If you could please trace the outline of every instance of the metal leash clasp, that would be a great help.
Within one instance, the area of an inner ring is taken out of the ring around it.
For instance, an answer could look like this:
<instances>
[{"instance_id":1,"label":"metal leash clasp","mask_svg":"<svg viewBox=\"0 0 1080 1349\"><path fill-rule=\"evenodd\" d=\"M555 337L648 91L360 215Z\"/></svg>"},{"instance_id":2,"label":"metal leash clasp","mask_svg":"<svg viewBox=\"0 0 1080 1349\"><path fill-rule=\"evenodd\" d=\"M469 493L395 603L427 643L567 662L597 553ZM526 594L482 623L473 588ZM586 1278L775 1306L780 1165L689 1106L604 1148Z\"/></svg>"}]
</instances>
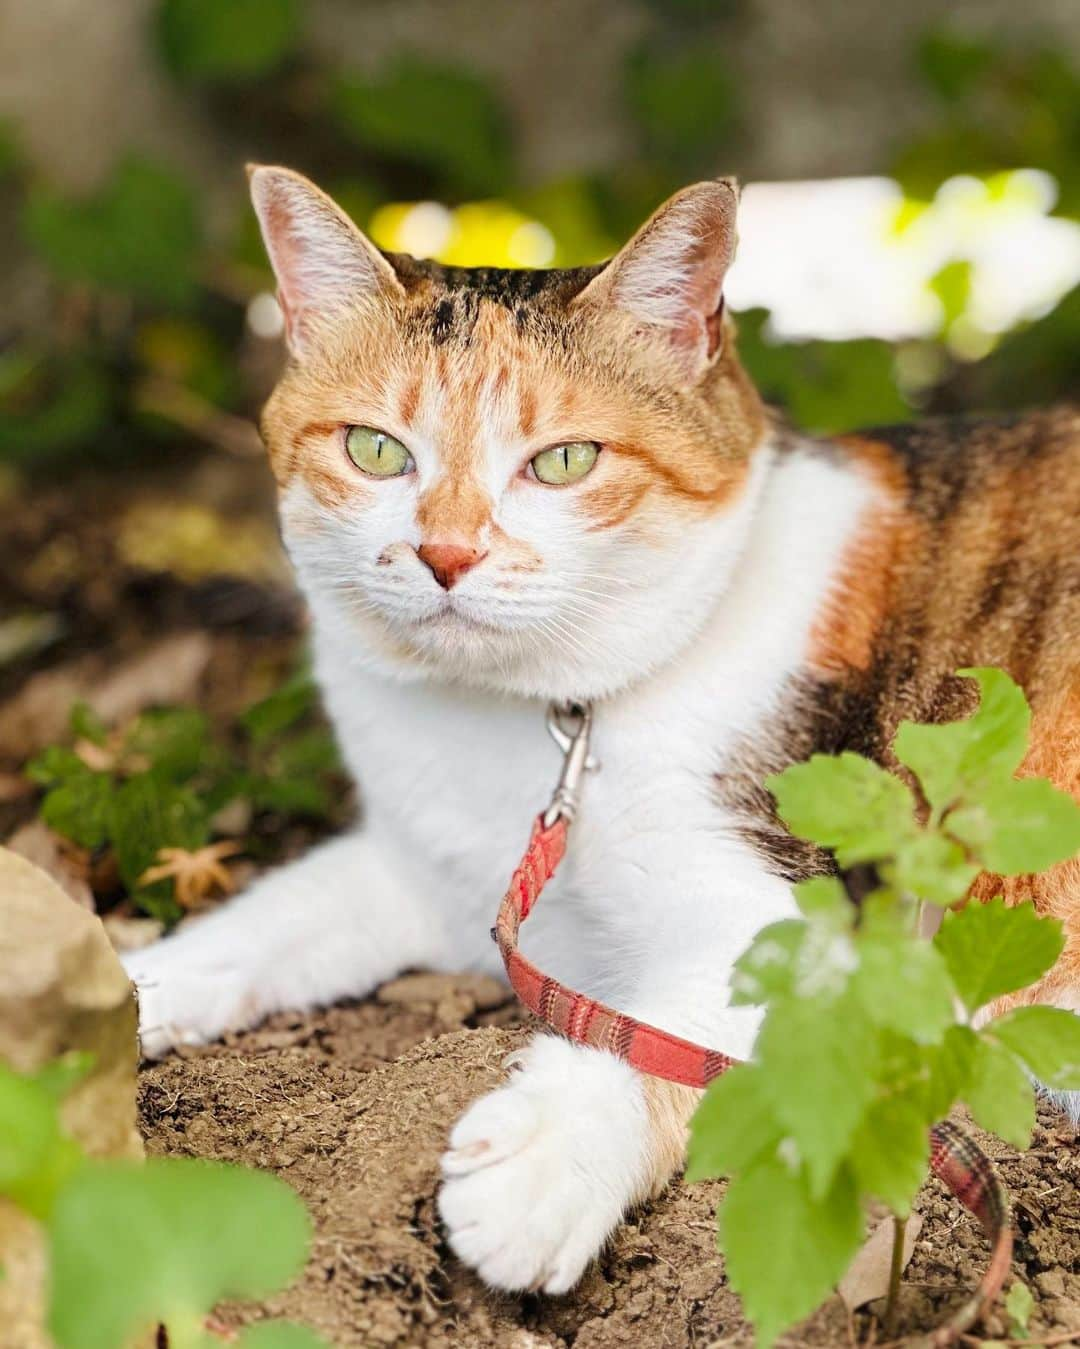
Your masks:
<instances>
[{"instance_id":1,"label":"metal leash clasp","mask_svg":"<svg viewBox=\"0 0 1080 1349\"><path fill-rule=\"evenodd\" d=\"M569 703L565 704L551 703L548 709L546 723L548 731L564 755L563 768L551 802L543 817L544 828L550 828L560 818L572 822L579 806L582 781L585 771L595 771L600 765L589 753L589 742L592 720L591 704Z\"/></svg>"}]
</instances>

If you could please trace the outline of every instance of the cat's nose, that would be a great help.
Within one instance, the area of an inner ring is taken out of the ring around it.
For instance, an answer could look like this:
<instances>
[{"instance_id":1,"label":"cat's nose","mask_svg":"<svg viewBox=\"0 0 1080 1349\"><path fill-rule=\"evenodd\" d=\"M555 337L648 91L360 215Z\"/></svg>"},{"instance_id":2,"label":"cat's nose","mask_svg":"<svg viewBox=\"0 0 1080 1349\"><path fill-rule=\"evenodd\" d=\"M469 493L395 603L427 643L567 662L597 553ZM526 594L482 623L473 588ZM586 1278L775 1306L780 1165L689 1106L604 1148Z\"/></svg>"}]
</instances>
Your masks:
<instances>
[{"instance_id":1,"label":"cat's nose","mask_svg":"<svg viewBox=\"0 0 1080 1349\"><path fill-rule=\"evenodd\" d=\"M417 550L417 555L432 572L441 587L447 590L451 589L464 574L482 560L487 554L477 549L453 544L424 543Z\"/></svg>"}]
</instances>

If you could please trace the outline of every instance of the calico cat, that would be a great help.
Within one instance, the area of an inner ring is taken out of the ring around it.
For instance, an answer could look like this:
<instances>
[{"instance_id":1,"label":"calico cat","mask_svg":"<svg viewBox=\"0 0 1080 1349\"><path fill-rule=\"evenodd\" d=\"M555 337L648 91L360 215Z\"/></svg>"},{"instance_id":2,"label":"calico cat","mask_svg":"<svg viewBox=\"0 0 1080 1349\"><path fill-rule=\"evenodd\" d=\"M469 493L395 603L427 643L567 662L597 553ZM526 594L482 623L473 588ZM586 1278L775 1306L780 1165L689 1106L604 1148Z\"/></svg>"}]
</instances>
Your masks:
<instances>
[{"instance_id":1,"label":"calico cat","mask_svg":"<svg viewBox=\"0 0 1080 1349\"><path fill-rule=\"evenodd\" d=\"M284 168L255 167L251 193L280 288L291 360L265 411L264 433L280 492L282 530L312 615L315 664L346 760L364 788L364 824L255 884L248 893L128 961L142 992L143 1048L151 1056L252 1023L269 1012L358 996L406 967L502 972L488 934L495 906L560 765L544 728L547 700L594 700L596 757L566 860L525 938L526 951L545 971L631 1015L742 1057L750 1053L759 1014L727 1003L731 963L763 925L795 913L790 884L824 860L786 835L761 784L766 773L818 750L855 749L884 761L898 719L948 720L971 710L974 687L951 672L965 665L1001 665L1026 688L1035 713L1029 769L1080 795L1080 415L1064 409L1007 421L936 423L821 441L789 431L767 412L739 363L721 289L735 246L737 187L724 179L679 191L606 266L564 271L461 270L379 252L317 187ZM451 1133L439 1203L452 1248L494 1287L562 1292L573 1285L629 1206L660 1189L679 1165L695 1092L641 1076L614 1057L541 1034L519 1055L508 1083L473 1105ZM980 880L976 893L1026 897L1066 922L1069 942L1057 968L1025 996L1080 1010L1080 861L1035 878Z\"/></svg>"}]
</instances>

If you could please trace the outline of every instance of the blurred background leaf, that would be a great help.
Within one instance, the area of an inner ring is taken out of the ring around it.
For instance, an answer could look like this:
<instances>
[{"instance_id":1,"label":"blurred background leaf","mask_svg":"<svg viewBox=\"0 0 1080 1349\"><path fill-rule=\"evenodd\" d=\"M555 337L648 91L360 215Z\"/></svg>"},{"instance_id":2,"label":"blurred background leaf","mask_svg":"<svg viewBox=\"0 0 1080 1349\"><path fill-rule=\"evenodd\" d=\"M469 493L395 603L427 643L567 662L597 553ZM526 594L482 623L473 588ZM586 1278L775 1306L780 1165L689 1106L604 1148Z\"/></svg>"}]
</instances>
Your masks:
<instances>
[{"instance_id":1,"label":"blurred background leaf","mask_svg":"<svg viewBox=\"0 0 1080 1349\"><path fill-rule=\"evenodd\" d=\"M183 80L246 80L271 74L295 51L301 31L302 11L301 0L163 0L157 11L157 34L163 61L171 73Z\"/></svg>"},{"instance_id":2,"label":"blurred background leaf","mask_svg":"<svg viewBox=\"0 0 1080 1349\"><path fill-rule=\"evenodd\" d=\"M28 239L61 281L80 282L163 305L184 306L195 297L197 259L202 234L197 200L191 188L169 170L135 157L121 163L111 181L97 194L88 200L70 201L45 188L32 188L24 209L24 227Z\"/></svg>"},{"instance_id":3,"label":"blurred background leaf","mask_svg":"<svg viewBox=\"0 0 1080 1349\"><path fill-rule=\"evenodd\" d=\"M354 73L340 74L334 83L331 108L344 132L360 146L390 159L399 158L428 172L440 188L484 195L508 190L514 178L510 136L505 111L487 83L469 71L436 65L404 53L377 79Z\"/></svg>"}]
</instances>

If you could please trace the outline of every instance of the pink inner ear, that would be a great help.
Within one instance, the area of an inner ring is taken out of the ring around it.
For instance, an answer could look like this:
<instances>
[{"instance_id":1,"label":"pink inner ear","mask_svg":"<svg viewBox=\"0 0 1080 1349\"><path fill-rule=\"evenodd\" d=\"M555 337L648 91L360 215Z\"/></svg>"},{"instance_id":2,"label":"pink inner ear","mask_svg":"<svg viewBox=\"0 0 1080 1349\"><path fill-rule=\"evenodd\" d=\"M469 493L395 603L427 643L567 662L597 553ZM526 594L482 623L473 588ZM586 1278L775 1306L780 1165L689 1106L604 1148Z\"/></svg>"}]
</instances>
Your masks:
<instances>
[{"instance_id":1,"label":"pink inner ear","mask_svg":"<svg viewBox=\"0 0 1080 1349\"><path fill-rule=\"evenodd\" d=\"M702 242L694 251L688 262L688 273L683 286L685 318L674 326L673 337L676 346L688 353L696 354L704 348L705 359L711 359L720 347L723 333L723 285L728 259L725 251L718 252L718 243L711 238Z\"/></svg>"},{"instance_id":2,"label":"pink inner ear","mask_svg":"<svg viewBox=\"0 0 1080 1349\"><path fill-rule=\"evenodd\" d=\"M686 189L661 208L611 264L609 292L617 305L635 316L646 328L663 335L691 377L719 352L723 341L723 283L734 253L736 194L733 184L725 180Z\"/></svg>"},{"instance_id":3,"label":"pink inner ear","mask_svg":"<svg viewBox=\"0 0 1080 1349\"><path fill-rule=\"evenodd\" d=\"M277 301L282 313L286 338L287 342L292 343L297 335L291 308L283 288L279 285L277 292Z\"/></svg>"},{"instance_id":4,"label":"pink inner ear","mask_svg":"<svg viewBox=\"0 0 1080 1349\"><path fill-rule=\"evenodd\" d=\"M721 293L718 304L714 312L705 319L705 325L707 341L707 356L710 360L720 348L723 338L724 299Z\"/></svg>"}]
</instances>

